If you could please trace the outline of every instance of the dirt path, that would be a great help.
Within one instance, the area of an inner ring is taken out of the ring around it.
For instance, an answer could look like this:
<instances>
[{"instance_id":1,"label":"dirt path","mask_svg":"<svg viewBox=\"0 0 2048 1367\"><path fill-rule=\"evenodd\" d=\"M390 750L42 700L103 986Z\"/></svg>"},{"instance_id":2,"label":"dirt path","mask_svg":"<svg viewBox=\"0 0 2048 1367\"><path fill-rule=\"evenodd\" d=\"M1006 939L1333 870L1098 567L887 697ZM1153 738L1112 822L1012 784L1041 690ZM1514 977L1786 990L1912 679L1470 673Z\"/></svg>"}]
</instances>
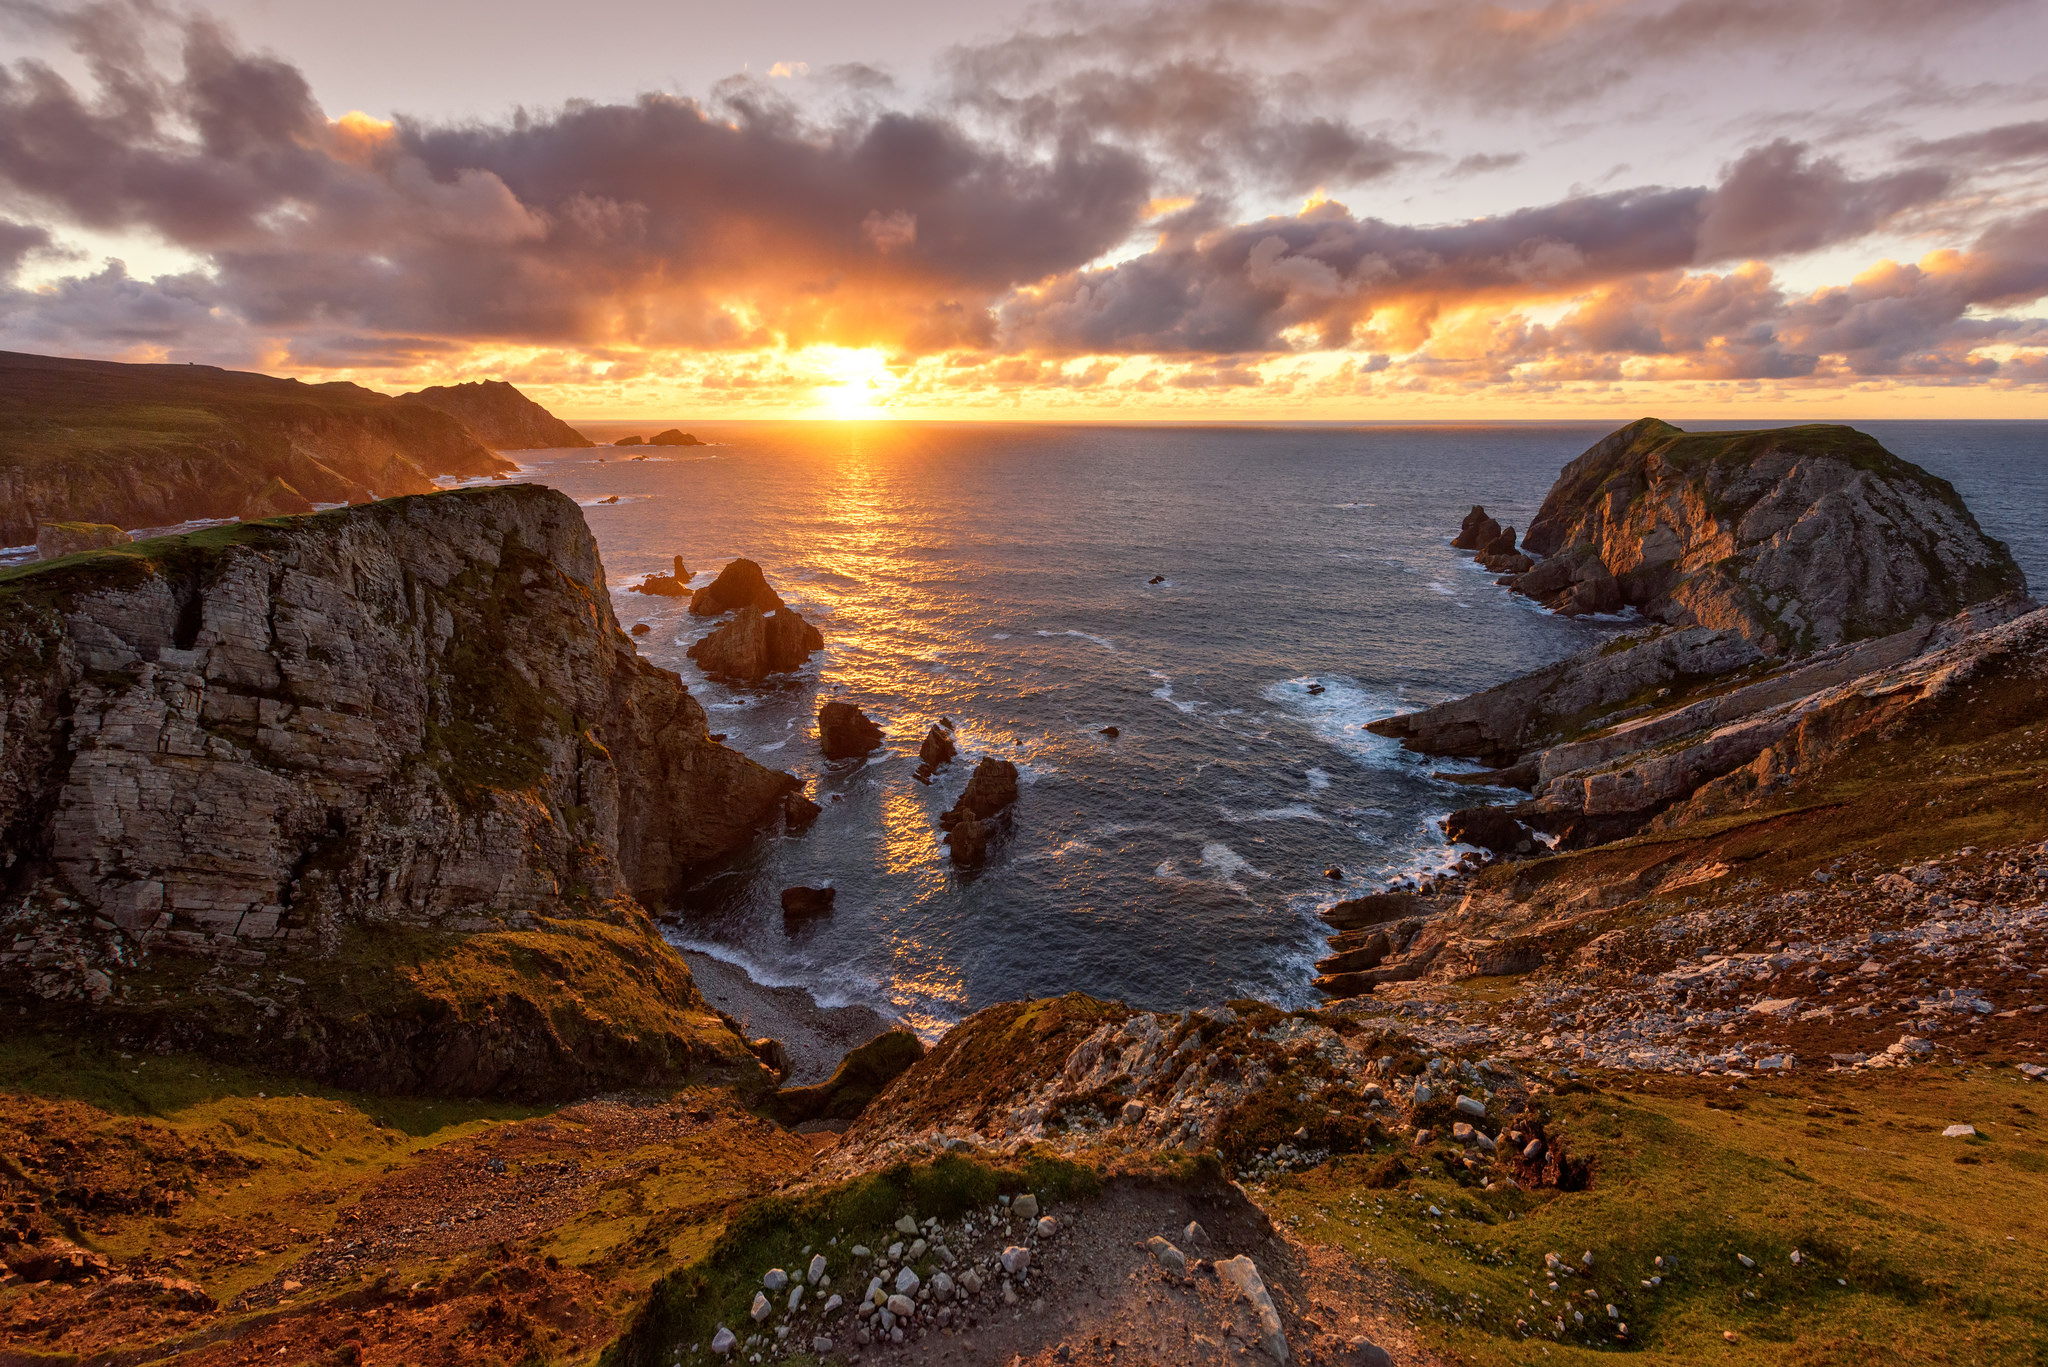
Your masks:
<instances>
[{"instance_id":1,"label":"dirt path","mask_svg":"<svg viewBox=\"0 0 2048 1367\"><path fill-rule=\"evenodd\" d=\"M1420 1347L1395 1313L1393 1289L1337 1253L1302 1247L1281 1238L1258 1209L1233 1191L1198 1197L1156 1185L1120 1181L1093 1201L1048 1207L1060 1231L1036 1247L1027 1291L1010 1307L990 1290L969 1307L959 1327L930 1330L902 1346L853 1348L853 1360L924 1367L928 1364L1022 1367L1205 1367L1232 1361L1267 1362L1255 1309L1215 1268L1218 1261L1245 1254L1253 1260L1278 1311L1293 1358L1312 1367L1375 1363L1375 1356L1354 1346L1361 1339L1387 1349L1388 1360L1404 1367L1436 1367L1440 1360ZM1185 1276L1170 1272L1148 1252L1147 1241L1157 1235L1182 1248L1192 1270ZM1198 1221L1206 1236L1190 1240L1185 1230Z\"/></svg>"}]
</instances>

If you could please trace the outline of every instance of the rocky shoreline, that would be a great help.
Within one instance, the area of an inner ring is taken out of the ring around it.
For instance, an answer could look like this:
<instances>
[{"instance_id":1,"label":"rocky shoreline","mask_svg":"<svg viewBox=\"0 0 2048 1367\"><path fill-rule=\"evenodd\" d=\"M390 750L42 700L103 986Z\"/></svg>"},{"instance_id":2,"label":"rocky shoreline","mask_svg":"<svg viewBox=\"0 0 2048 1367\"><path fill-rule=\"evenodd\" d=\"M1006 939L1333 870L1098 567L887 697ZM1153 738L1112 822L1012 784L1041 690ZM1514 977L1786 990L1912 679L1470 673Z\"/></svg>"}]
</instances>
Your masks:
<instances>
[{"instance_id":1,"label":"rocky shoreline","mask_svg":"<svg viewBox=\"0 0 2048 1367\"><path fill-rule=\"evenodd\" d=\"M802 1086L825 1082L848 1052L892 1029L900 1028L900 1022L866 1006L821 1007L808 990L797 986L771 986L757 982L744 968L700 951L679 950L707 1004L740 1023L746 1037L770 1037L781 1043L791 1066L782 1083L787 1086Z\"/></svg>"}]
</instances>

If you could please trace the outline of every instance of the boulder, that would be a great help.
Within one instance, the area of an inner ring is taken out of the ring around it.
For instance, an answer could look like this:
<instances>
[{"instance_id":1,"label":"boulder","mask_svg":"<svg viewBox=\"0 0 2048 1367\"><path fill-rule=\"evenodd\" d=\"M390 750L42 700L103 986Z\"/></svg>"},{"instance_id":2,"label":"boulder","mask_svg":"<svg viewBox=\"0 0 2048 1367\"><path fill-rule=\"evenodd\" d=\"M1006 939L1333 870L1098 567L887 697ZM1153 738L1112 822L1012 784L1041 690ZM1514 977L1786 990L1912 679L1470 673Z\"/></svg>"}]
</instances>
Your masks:
<instances>
[{"instance_id":1,"label":"boulder","mask_svg":"<svg viewBox=\"0 0 2048 1367\"><path fill-rule=\"evenodd\" d=\"M673 558L673 573L666 575L657 573L646 576L642 583L633 586L632 591L655 596L686 597L692 595L687 583L692 576L685 563L684 558L679 555Z\"/></svg>"},{"instance_id":2,"label":"boulder","mask_svg":"<svg viewBox=\"0 0 2048 1367\"><path fill-rule=\"evenodd\" d=\"M821 752L828 761L862 757L881 747L884 742L884 732L853 703L833 701L821 705L818 715L818 728Z\"/></svg>"},{"instance_id":3,"label":"boulder","mask_svg":"<svg viewBox=\"0 0 2048 1367\"><path fill-rule=\"evenodd\" d=\"M651 438L648 444L659 446L692 447L706 444L691 434L672 428L662 431Z\"/></svg>"},{"instance_id":4,"label":"boulder","mask_svg":"<svg viewBox=\"0 0 2048 1367\"><path fill-rule=\"evenodd\" d=\"M787 1049L782 1041L768 1036L746 1041L747 1050L763 1065L778 1077L786 1076L790 1070L791 1064Z\"/></svg>"},{"instance_id":5,"label":"boulder","mask_svg":"<svg viewBox=\"0 0 2048 1367\"><path fill-rule=\"evenodd\" d=\"M811 654L823 648L822 634L790 607L766 613L749 604L731 620L691 646L686 654L710 677L733 683L758 684L771 674L788 673L802 668Z\"/></svg>"},{"instance_id":6,"label":"boulder","mask_svg":"<svg viewBox=\"0 0 2048 1367\"><path fill-rule=\"evenodd\" d=\"M615 438L611 444L617 447L640 446L646 444L642 437L636 434Z\"/></svg>"},{"instance_id":7,"label":"boulder","mask_svg":"<svg viewBox=\"0 0 2048 1367\"><path fill-rule=\"evenodd\" d=\"M738 558L728 564L712 583L693 594L689 612L697 616L719 616L751 605L764 613L778 611L784 603L768 584L759 565L745 558Z\"/></svg>"},{"instance_id":8,"label":"boulder","mask_svg":"<svg viewBox=\"0 0 2048 1367\"><path fill-rule=\"evenodd\" d=\"M50 1235L35 1243L12 1245L0 1254L0 1258L10 1270L28 1282L54 1281L69 1282L92 1280L107 1276L110 1270L108 1258L60 1236Z\"/></svg>"},{"instance_id":9,"label":"boulder","mask_svg":"<svg viewBox=\"0 0 2048 1367\"><path fill-rule=\"evenodd\" d=\"M829 887L817 888L799 886L783 889L780 899L786 930L809 920L830 915L836 899L836 889Z\"/></svg>"},{"instance_id":10,"label":"boulder","mask_svg":"<svg viewBox=\"0 0 2048 1367\"><path fill-rule=\"evenodd\" d=\"M1514 818L1506 809L1492 806L1481 806L1454 812L1443 821L1443 828L1449 843L1473 845L1496 854L1524 854L1533 852L1538 845L1530 831Z\"/></svg>"},{"instance_id":11,"label":"boulder","mask_svg":"<svg viewBox=\"0 0 2048 1367\"><path fill-rule=\"evenodd\" d=\"M110 524L83 522L56 522L39 524L35 540L39 559L51 560L74 554L131 543L132 539L128 533Z\"/></svg>"}]
</instances>

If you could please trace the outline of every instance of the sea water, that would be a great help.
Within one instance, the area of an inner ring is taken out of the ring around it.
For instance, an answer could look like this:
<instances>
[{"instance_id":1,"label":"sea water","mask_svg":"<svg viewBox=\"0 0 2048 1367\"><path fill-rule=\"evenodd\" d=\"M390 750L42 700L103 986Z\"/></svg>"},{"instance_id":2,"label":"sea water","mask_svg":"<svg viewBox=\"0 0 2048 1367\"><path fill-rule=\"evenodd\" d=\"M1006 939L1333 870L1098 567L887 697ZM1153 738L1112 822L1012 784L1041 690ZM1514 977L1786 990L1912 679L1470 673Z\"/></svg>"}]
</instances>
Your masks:
<instances>
[{"instance_id":1,"label":"sea water","mask_svg":"<svg viewBox=\"0 0 2048 1367\"><path fill-rule=\"evenodd\" d=\"M930 1033L991 1002L1075 990L1164 1010L1243 996L1307 1005L1326 934L1316 909L1449 863L1438 821L1456 807L1519 795L1456 786L1438 775L1471 767L1411 754L1365 730L1367 722L1496 683L1595 643L1621 624L1563 620L1511 595L1447 542L1472 503L1522 529L1560 469L1611 425L1157 427L873 424L694 424L708 446L517 453L528 474L577 498L599 540L617 612L649 659L682 675L730 746L805 779L824 813L807 832L775 835L703 874L659 911L674 941L736 962L765 983L806 985L822 1003L867 1002ZM762 690L708 682L684 654L714 623L688 616L686 602L627 591L681 554L701 584L734 556L756 559L784 598L823 631L827 648L801 674ZM2048 583L2048 424L1865 424L1897 451L1954 481L1989 531L2013 544L2034 584ZM953 868L938 823L983 754L1013 760L1023 780L1010 831L978 872ZM816 745L818 703L855 701L887 731L887 748L865 761L826 765ZM956 724L960 756L927 787L915 778L920 740L940 716ZM786 930L778 894L793 884L836 888L831 916Z\"/></svg>"}]
</instances>

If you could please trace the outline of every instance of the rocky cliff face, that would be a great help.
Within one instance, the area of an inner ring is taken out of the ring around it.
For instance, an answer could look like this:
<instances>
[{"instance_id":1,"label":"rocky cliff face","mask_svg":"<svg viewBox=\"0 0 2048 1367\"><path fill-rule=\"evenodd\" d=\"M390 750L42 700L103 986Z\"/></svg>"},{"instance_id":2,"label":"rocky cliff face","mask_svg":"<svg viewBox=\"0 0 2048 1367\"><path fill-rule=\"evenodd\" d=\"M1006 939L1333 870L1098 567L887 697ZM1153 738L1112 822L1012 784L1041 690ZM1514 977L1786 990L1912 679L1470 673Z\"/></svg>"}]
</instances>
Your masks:
<instances>
[{"instance_id":1,"label":"rocky cliff face","mask_svg":"<svg viewBox=\"0 0 2048 1367\"><path fill-rule=\"evenodd\" d=\"M1627 604L1654 621L1735 633L1770 654L1793 654L1900 630L1917 620L1946 617L1977 601L2025 590L2024 580L2006 547L1985 536L1951 486L1848 427L1818 425L1751 432L1695 434L1646 418L1610 434L1564 469L1523 539L1523 548L1546 559L1508 581L1546 602L1573 611L1609 611Z\"/></svg>"},{"instance_id":2,"label":"rocky cliff face","mask_svg":"<svg viewBox=\"0 0 2048 1367\"><path fill-rule=\"evenodd\" d=\"M462 971L526 982L518 963L560 962L567 944L464 946L464 937L542 933L579 920L575 954L680 987L672 1009L706 1019L682 967L648 931L636 899L665 899L688 867L743 843L797 783L709 740L703 711L674 676L641 660L613 617L593 539L571 500L535 486L445 493L147 543L0 578L0 843L5 849L0 917L15 946L0 957L0 991L136 1021L132 1029L220 1039L290 1018L307 1070L393 1086L447 1077L449 1056L499 1057L504 1030L533 1036L519 1069L503 1061L454 1068L472 1091L547 1089L576 1075L572 1034L597 1050L635 1051L605 1031L595 988L577 983L567 1024L510 1026L517 989L465 1002ZM222 981L245 969L263 980L225 1022L195 1024L166 985L182 963ZM681 1020L650 1029L676 1037L625 1070L670 1066L697 1047ZM406 975L441 1007L362 996L372 978ZM358 1049L334 1017L461 1013L474 1005L471 1021L357 1021ZM310 980L323 980L346 1004L303 1000Z\"/></svg>"},{"instance_id":3,"label":"rocky cliff face","mask_svg":"<svg viewBox=\"0 0 2048 1367\"><path fill-rule=\"evenodd\" d=\"M434 386L400 396L405 402L424 406L454 417L488 445L498 450L591 447L596 444L505 381L479 381L449 386Z\"/></svg>"},{"instance_id":4,"label":"rocky cliff face","mask_svg":"<svg viewBox=\"0 0 2048 1367\"><path fill-rule=\"evenodd\" d=\"M315 385L204 366L123 364L0 353L0 545L34 541L39 523L89 520L131 529L276 512L279 484L309 503L349 503L433 490L436 475L471 477L508 473L514 469L449 415L344 383Z\"/></svg>"}]
</instances>

